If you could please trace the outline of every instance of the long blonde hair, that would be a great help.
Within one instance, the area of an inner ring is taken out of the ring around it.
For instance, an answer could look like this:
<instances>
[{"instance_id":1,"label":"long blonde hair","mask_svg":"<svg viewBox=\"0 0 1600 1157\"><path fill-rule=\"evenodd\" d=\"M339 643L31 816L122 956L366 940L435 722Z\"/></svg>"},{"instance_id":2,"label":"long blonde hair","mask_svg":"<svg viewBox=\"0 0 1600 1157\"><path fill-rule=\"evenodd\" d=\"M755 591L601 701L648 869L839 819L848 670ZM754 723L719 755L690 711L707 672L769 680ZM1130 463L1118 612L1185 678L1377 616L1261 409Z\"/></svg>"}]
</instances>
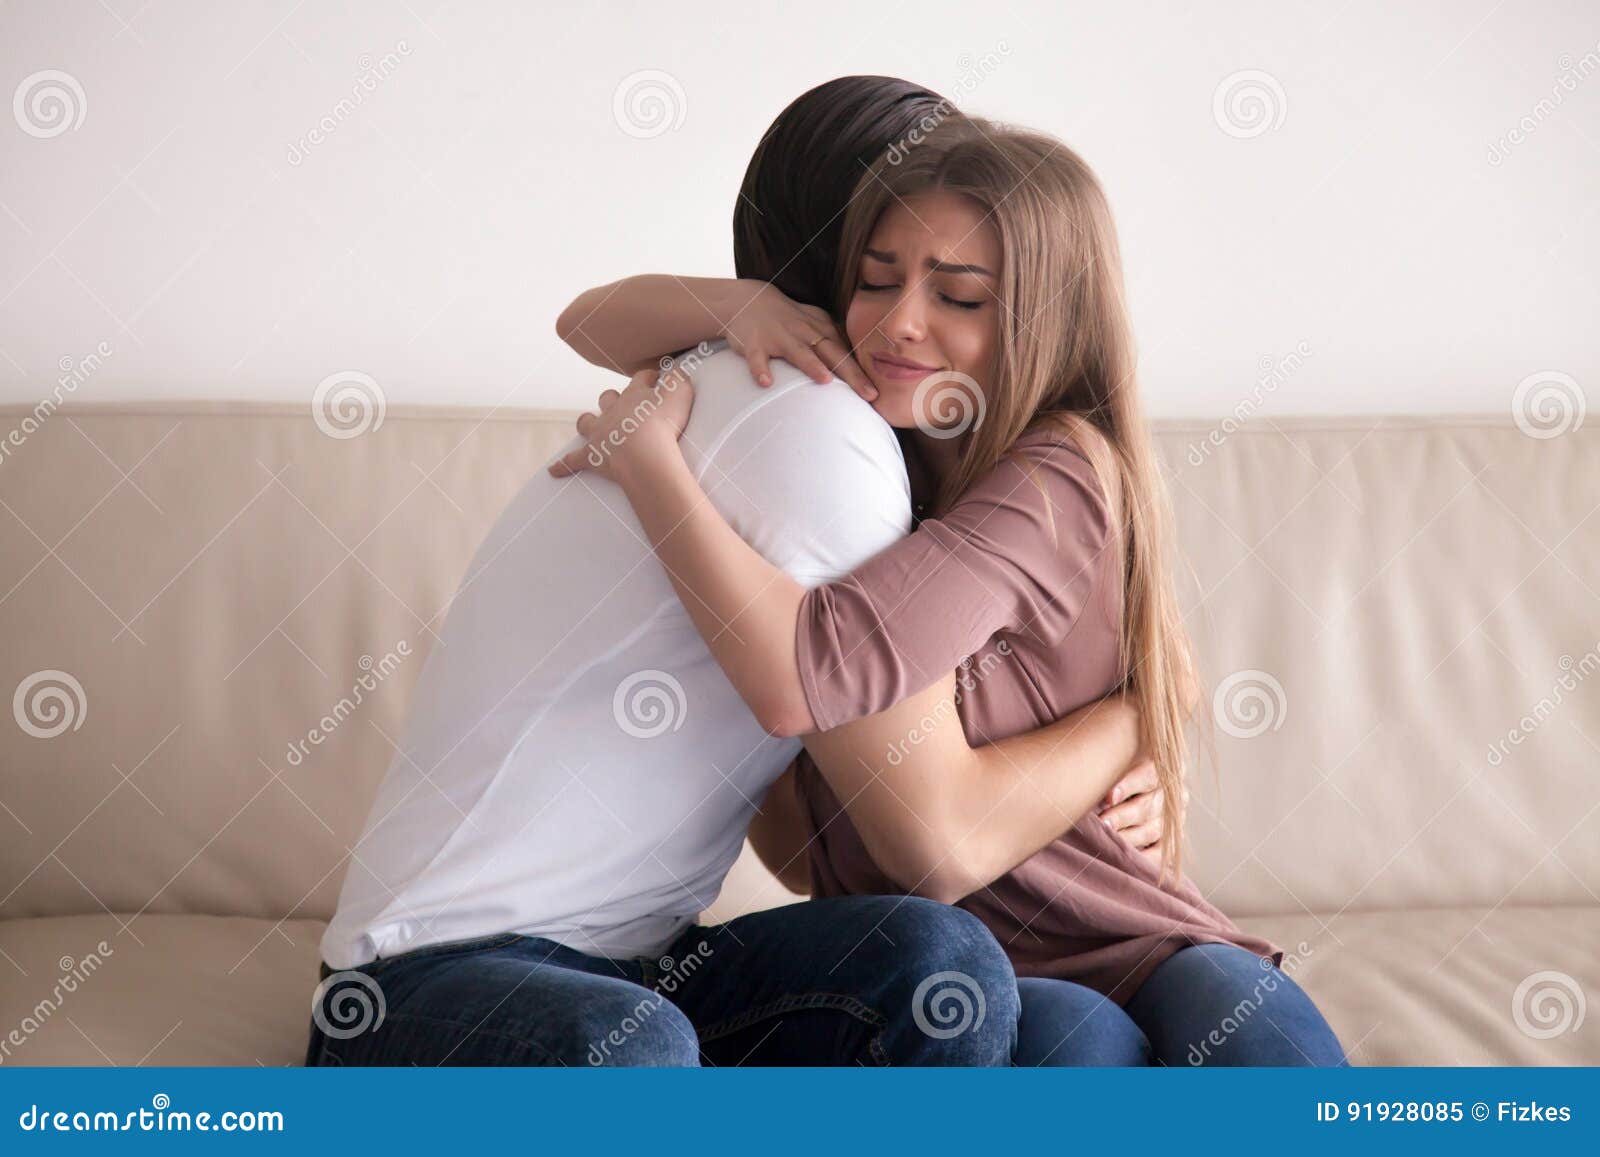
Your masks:
<instances>
[{"instance_id":1,"label":"long blonde hair","mask_svg":"<svg viewBox=\"0 0 1600 1157\"><path fill-rule=\"evenodd\" d=\"M929 191L946 191L973 199L996 225L1003 253L998 300L1000 324L995 383L982 383L983 420L967 434L954 467L942 481L934 511L942 511L1004 458L1026 430L1052 422L1085 452L1103 489L1123 564L1123 611L1119 635L1124 686L1138 697L1143 745L1155 765L1164 791L1167 819L1161 880L1169 870L1181 878L1189 690L1196 687L1191 650L1170 577L1170 507L1139 400L1134 344L1125 303L1119 248L1110 206L1093 171L1073 150L1048 135L970 117L943 123L910 150L884 155L863 176L849 205L842 234L835 316L841 323L860 276L861 255L880 216L891 204Z\"/></svg>"}]
</instances>

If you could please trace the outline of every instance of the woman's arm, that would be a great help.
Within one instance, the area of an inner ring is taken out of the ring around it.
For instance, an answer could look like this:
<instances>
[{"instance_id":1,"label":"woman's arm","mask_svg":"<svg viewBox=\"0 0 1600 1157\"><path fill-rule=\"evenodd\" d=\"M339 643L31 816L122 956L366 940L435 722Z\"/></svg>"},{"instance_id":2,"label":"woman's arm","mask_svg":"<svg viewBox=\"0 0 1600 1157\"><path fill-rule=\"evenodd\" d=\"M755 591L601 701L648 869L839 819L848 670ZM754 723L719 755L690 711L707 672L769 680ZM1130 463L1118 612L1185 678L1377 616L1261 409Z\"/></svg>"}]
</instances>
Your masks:
<instances>
[{"instance_id":1,"label":"woman's arm","mask_svg":"<svg viewBox=\"0 0 1600 1157\"><path fill-rule=\"evenodd\" d=\"M883 712L804 738L825 779L844 805L875 864L909 892L950 904L990 884L1072 827L1099 804L1116 783L1142 762L1136 705L1124 696L1107 697L1043 728L974 748L968 744L954 701L955 677L954 673Z\"/></svg>"},{"instance_id":2,"label":"woman's arm","mask_svg":"<svg viewBox=\"0 0 1600 1157\"><path fill-rule=\"evenodd\" d=\"M790 891L805 895L811 891L807 855L808 829L797 792L795 767L792 763L767 792L757 813L750 825L747 835L761 862Z\"/></svg>"},{"instance_id":3,"label":"woman's arm","mask_svg":"<svg viewBox=\"0 0 1600 1157\"><path fill-rule=\"evenodd\" d=\"M580 415L576 428L589 442L552 463L548 471L559 478L588 469L621 485L680 599L712 653L765 730L786 738L816 730L799 680L795 634L804 587L745 542L709 500L684 459L678 443L693 404L693 388L688 376L675 372L658 377L648 370L635 374L624 392L604 391L599 400L601 412Z\"/></svg>"},{"instance_id":4,"label":"woman's arm","mask_svg":"<svg viewBox=\"0 0 1600 1157\"><path fill-rule=\"evenodd\" d=\"M824 309L795 302L769 283L751 279L694 278L646 273L587 290L567 306L556 322L557 335L590 363L628 375L656 366L660 358L708 340L726 338L731 348L745 357L759 385L771 385L770 359L783 358L821 383L830 381L835 372L869 401L877 392L849 352L832 319Z\"/></svg>"}]
</instances>

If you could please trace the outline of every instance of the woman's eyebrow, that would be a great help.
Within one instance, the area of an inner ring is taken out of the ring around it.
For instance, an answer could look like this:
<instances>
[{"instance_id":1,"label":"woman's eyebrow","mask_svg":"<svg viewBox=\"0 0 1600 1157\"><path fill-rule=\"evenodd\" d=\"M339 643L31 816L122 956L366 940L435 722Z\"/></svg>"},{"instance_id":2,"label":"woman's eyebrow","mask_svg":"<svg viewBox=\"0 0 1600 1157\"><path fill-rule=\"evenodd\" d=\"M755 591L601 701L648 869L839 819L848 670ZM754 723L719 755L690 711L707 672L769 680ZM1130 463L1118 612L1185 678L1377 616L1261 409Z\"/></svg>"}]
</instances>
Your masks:
<instances>
[{"instance_id":1,"label":"woman's eyebrow","mask_svg":"<svg viewBox=\"0 0 1600 1157\"><path fill-rule=\"evenodd\" d=\"M925 264L930 271L944 273L969 273L991 277L995 276L989 269L977 264L963 264L942 262L930 257ZM864 248L862 252L864 256L886 264L894 264L897 260L897 253L893 251L886 251Z\"/></svg>"},{"instance_id":2,"label":"woman's eyebrow","mask_svg":"<svg viewBox=\"0 0 1600 1157\"><path fill-rule=\"evenodd\" d=\"M962 264L942 262L930 258L927 263L928 268L934 272L953 273L969 273L992 277L993 273L985 267L977 264Z\"/></svg>"}]
</instances>

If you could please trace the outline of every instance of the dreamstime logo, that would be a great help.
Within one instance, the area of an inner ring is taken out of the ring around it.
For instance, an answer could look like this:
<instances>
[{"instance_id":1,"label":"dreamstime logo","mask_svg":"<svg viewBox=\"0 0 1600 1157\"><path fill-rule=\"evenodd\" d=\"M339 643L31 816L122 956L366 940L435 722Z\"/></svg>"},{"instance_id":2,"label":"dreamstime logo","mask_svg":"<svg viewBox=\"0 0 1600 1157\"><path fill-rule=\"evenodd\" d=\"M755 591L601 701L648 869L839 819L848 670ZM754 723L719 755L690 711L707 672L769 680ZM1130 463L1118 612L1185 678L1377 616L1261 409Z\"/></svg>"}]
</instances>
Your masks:
<instances>
[{"instance_id":1,"label":"dreamstime logo","mask_svg":"<svg viewBox=\"0 0 1600 1157\"><path fill-rule=\"evenodd\" d=\"M1545 370L1529 375L1517 385L1512 402L1512 415L1520 431L1528 437L1543 440L1557 437L1580 428L1586 415L1586 395L1572 375L1552 370Z\"/></svg>"},{"instance_id":2,"label":"dreamstime logo","mask_svg":"<svg viewBox=\"0 0 1600 1157\"><path fill-rule=\"evenodd\" d=\"M78 731L86 716L86 697L83 686L74 676L64 671L50 669L36 672L23 679L16 688L13 701L14 718L23 731L36 738L47 739L59 736L69 729Z\"/></svg>"},{"instance_id":3,"label":"dreamstime logo","mask_svg":"<svg viewBox=\"0 0 1600 1157\"><path fill-rule=\"evenodd\" d=\"M656 966L662 974L652 987L605 1037L591 1045L586 1058L590 1065L596 1067L603 1065L611 1058L612 1050L623 1046L629 1038L640 1030L678 988L697 971L715 951L703 938L694 949L675 962L671 956L661 956Z\"/></svg>"},{"instance_id":4,"label":"dreamstime logo","mask_svg":"<svg viewBox=\"0 0 1600 1157\"><path fill-rule=\"evenodd\" d=\"M1189 445L1186 457L1190 464L1198 467L1204 463L1213 449L1220 448L1230 434L1238 431L1262 405L1265 396L1275 393L1311 354L1311 346L1302 339L1289 354L1275 360L1269 355L1263 355L1258 362L1260 374L1251 395L1236 404L1231 416L1225 418L1202 439Z\"/></svg>"},{"instance_id":5,"label":"dreamstime logo","mask_svg":"<svg viewBox=\"0 0 1600 1157\"><path fill-rule=\"evenodd\" d=\"M1262 670L1248 669L1231 674L1218 685L1213 698L1213 715L1218 726L1231 736L1243 739L1255 738L1269 730L1277 731L1282 726L1287 710L1286 692L1280 682L1271 674Z\"/></svg>"},{"instance_id":6,"label":"dreamstime logo","mask_svg":"<svg viewBox=\"0 0 1600 1157\"><path fill-rule=\"evenodd\" d=\"M1568 1032L1577 1032L1586 1016L1586 998L1583 989L1572 976L1558 971L1546 970L1532 973L1519 984L1512 997L1512 1017L1518 1029L1533 1039L1550 1039Z\"/></svg>"},{"instance_id":7,"label":"dreamstime logo","mask_svg":"<svg viewBox=\"0 0 1600 1157\"><path fill-rule=\"evenodd\" d=\"M1575 62L1570 54L1562 54L1558 59L1559 74L1551 88L1549 97L1542 98L1534 104L1530 112L1522 116L1512 128L1491 144L1488 159L1491 166L1499 166L1515 147L1527 140L1564 102L1567 95L1575 92L1582 80L1600 71L1600 42Z\"/></svg>"},{"instance_id":8,"label":"dreamstime logo","mask_svg":"<svg viewBox=\"0 0 1600 1157\"><path fill-rule=\"evenodd\" d=\"M1491 745L1487 755L1487 764L1498 768L1510 754L1509 748L1519 746L1546 722L1566 700L1566 694L1574 693L1581 682L1600 669L1600 642L1577 661L1565 653L1557 661L1562 674L1558 676L1549 693L1531 707L1506 734L1504 738Z\"/></svg>"},{"instance_id":9,"label":"dreamstime logo","mask_svg":"<svg viewBox=\"0 0 1600 1157\"><path fill-rule=\"evenodd\" d=\"M622 730L635 738L647 739L680 729L686 717L687 707L685 692L680 682L667 671L648 669L630 675L617 686L613 700L613 715Z\"/></svg>"},{"instance_id":10,"label":"dreamstime logo","mask_svg":"<svg viewBox=\"0 0 1600 1157\"><path fill-rule=\"evenodd\" d=\"M380 1027L386 1015L386 1002L380 986L374 978L358 970L334 972L320 983L313 995L312 1012L314 1023L326 1036L335 1039L349 1039Z\"/></svg>"},{"instance_id":11,"label":"dreamstime logo","mask_svg":"<svg viewBox=\"0 0 1600 1157\"><path fill-rule=\"evenodd\" d=\"M379 385L370 375L351 369L330 374L317 385L312 402L312 415L319 429L327 436L338 439L350 439L381 428L386 412L386 399Z\"/></svg>"},{"instance_id":12,"label":"dreamstime logo","mask_svg":"<svg viewBox=\"0 0 1600 1157\"><path fill-rule=\"evenodd\" d=\"M977 382L968 374L951 370L931 374L919 383L913 395L912 408L915 424L923 433L938 439L953 439L981 426L986 410L984 394Z\"/></svg>"},{"instance_id":13,"label":"dreamstime logo","mask_svg":"<svg viewBox=\"0 0 1600 1157\"><path fill-rule=\"evenodd\" d=\"M586 457L591 466L597 468L603 466L611 453L625 443L662 404L663 396L681 387L692 388L692 376L704 358L711 353L709 343L702 341L695 349L678 357L664 356L659 360L658 369L641 371L630 378L630 385L643 374L656 374L655 388L647 392L631 413L624 417L618 427L610 431L601 442L588 446Z\"/></svg>"},{"instance_id":14,"label":"dreamstime logo","mask_svg":"<svg viewBox=\"0 0 1600 1157\"><path fill-rule=\"evenodd\" d=\"M62 955L58 961L59 976L50 993L37 1002L16 1027L0 1039L0 1064L9 1059L13 1049L19 1048L31 1037L40 1030L48 1019L64 1005L66 997L77 991L105 962L115 952L104 939L97 943L96 948L77 959L70 955Z\"/></svg>"},{"instance_id":15,"label":"dreamstime logo","mask_svg":"<svg viewBox=\"0 0 1600 1157\"><path fill-rule=\"evenodd\" d=\"M913 993L913 1018L917 1026L925 1035L937 1039L950 1039L981 1026L986 1014L986 1001L981 987L970 975L957 971L944 971L933 974L922 981Z\"/></svg>"},{"instance_id":16,"label":"dreamstime logo","mask_svg":"<svg viewBox=\"0 0 1600 1157\"><path fill-rule=\"evenodd\" d=\"M308 755L310 747L319 746L352 715L365 701L365 693L374 692L380 683L387 679L412 652L408 640L402 639L379 660L375 661L370 655L362 654L356 663L363 673L353 683L350 695L341 697L329 714L325 714L316 725L309 729L304 740L295 740L288 745L286 759L288 765L298 767Z\"/></svg>"},{"instance_id":17,"label":"dreamstime logo","mask_svg":"<svg viewBox=\"0 0 1600 1157\"><path fill-rule=\"evenodd\" d=\"M86 115L87 99L81 84L71 74L58 70L43 70L25 77L15 90L13 102L14 117L20 128L29 135L41 139L52 138L80 127Z\"/></svg>"},{"instance_id":18,"label":"dreamstime logo","mask_svg":"<svg viewBox=\"0 0 1600 1157\"><path fill-rule=\"evenodd\" d=\"M42 398L0 442L0 463L2 463L50 418L60 408L65 396L75 392L80 385L96 372L113 353L113 348L108 342L100 341L94 351L80 359L64 356L57 361L61 373L49 397Z\"/></svg>"},{"instance_id":19,"label":"dreamstime logo","mask_svg":"<svg viewBox=\"0 0 1600 1157\"><path fill-rule=\"evenodd\" d=\"M641 70L624 77L615 90L613 100L613 115L618 126L628 135L640 139L649 139L680 128L686 113L686 95L679 81L671 74L658 70Z\"/></svg>"},{"instance_id":20,"label":"dreamstime logo","mask_svg":"<svg viewBox=\"0 0 1600 1157\"><path fill-rule=\"evenodd\" d=\"M402 38L396 44L395 50L384 54L375 60L370 53L362 53L357 61L360 71L350 89L350 96L342 98L333 105L331 112L321 117L313 128L290 144L286 158L290 166L297 166L304 161L314 147L322 143L342 124L351 117L368 95L376 91L378 84L398 69L400 58L409 56L411 52L408 42Z\"/></svg>"},{"instance_id":21,"label":"dreamstime logo","mask_svg":"<svg viewBox=\"0 0 1600 1157\"><path fill-rule=\"evenodd\" d=\"M923 115L904 137L892 143L886 150L884 156L889 166L897 166L909 156L912 149L924 142L930 134L955 113L957 104L968 96L999 67L999 58L1009 56L1011 51L1007 41L999 40L995 51L990 51L975 59L968 53L960 53L956 59L960 74L955 83L957 93L954 104L949 98L941 98L931 112Z\"/></svg>"},{"instance_id":22,"label":"dreamstime logo","mask_svg":"<svg viewBox=\"0 0 1600 1157\"><path fill-rule=\"evenodd\" d=\"M1241 70L1226 76L1215 89L1213 100L1213 114L1218 127L1228 135L1237 139L1248 139L1260 136L1281 126L1286 116L1287 102L1284 90L1275 77L1261 70Z\"/></svg>"},{"instance_id":23,"label":"dreamstime logo","mask_svg":"<svg viewBox=\"0 0 1600 1157\"><path fill-rule=\"evenodd\" d=\"M1197 1042L1191 1042L1186 1060L1193 1066L1201 1066L1211 1057L1213 1049L1219 1049L1265 1004L1265 996L1277 990L1280 982L1294 972L1302 960L1312 954L1314 949L1303 939L1296 946L1298 953L1285 953L1281 967L1275 967L1271 956L1260 957L1258 961L1262 974L1252 986L1251 992L1236 1003L1215 1027Z\"/></svg>"}]
</instances>

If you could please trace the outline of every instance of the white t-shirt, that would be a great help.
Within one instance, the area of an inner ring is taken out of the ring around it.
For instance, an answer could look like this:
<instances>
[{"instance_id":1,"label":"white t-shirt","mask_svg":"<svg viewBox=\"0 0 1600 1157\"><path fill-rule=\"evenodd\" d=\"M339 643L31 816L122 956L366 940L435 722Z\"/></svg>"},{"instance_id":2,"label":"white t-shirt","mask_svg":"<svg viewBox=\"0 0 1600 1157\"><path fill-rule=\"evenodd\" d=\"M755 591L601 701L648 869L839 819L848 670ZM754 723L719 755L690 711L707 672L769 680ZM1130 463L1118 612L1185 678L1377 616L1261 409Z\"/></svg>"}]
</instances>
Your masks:
<instances>
[{"instance_id":1,"label":"white t-shirt","mask_svg":"<svg viewBox=\"0 0 1600 1157\"><path fill-rule=\"evenodd\" d=\"M801 741L767 735L721 671L674 591L620 488L592 473L554 480L541 468L512 500L478 550L415 687L408 727L351 858L338 907L320 947L329 966L342 969L430 944L514 931L544 937L584 952L617 958L659 954L717 895L765 791L798 752ZM774 385L758 388L741 357L719 344L694 369L696 396L682 444L687 461L718 510L753 548L807 587L840 577L909 532L912 519L904 463L891 428L842 382L818 385L785 363L773 362Z\"/></svg>"}]
</instances>

